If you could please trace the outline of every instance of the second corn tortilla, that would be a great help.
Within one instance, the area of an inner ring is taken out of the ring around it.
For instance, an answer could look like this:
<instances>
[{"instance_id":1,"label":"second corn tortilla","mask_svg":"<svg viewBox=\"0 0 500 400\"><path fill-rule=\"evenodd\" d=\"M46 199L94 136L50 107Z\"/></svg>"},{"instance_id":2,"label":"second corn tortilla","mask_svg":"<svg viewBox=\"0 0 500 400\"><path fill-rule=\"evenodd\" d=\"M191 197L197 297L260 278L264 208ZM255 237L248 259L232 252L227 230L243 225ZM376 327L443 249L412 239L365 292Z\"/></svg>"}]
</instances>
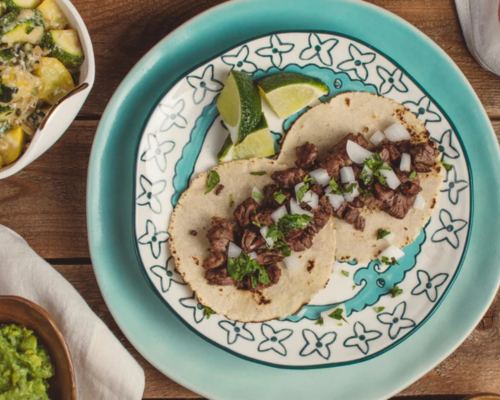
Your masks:
<instances>
[{"instance_id":1,"label":"second corn tortilla","mask_svg":"<svg viewBox=\"0 0 500 400\"><path fill-rule=\"evenodd\" d=\"M278 161L291 167L295 166L296 155L295 148L307 142L315 144L318 150L318 159L323 160L331 148L350 133L361 133L368 139L377 131L383 131L398 120L410 133L412 142L416 143L427 140L428 134L424 124L404 106L392 100L366 92L347 92L335 97L329 102L313 107L297 119L285 138ZM392 244L401 248L413 242L429 219L437 203L440 188L444 178L442 168L438 166L434 171L419 175L422 189L421 194L425 200L425 207L421 210L411 209L403 220L396 219L384 212L379 211L361 210L362 215L366 220L364 231L356 231L353 226L342 220L335 219L337 248L336 259L343 260L355 259L360 262L367 262L377 257L388 245L387 240L377 240L377 233L379 229L387 230L395 234Z\"/></svg>"}]
</instances>

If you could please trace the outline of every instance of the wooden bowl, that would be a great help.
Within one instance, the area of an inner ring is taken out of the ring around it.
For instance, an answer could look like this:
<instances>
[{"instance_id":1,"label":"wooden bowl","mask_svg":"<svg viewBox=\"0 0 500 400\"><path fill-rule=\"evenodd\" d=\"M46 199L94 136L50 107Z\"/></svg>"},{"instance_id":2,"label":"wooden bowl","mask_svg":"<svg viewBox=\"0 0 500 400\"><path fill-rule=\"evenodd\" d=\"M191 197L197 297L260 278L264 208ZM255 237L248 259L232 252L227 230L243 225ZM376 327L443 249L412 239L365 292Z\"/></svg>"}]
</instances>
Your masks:
<instances>
[{"instance_id":1,"label":"wooden bowl","mask_svg":"<svg viewBox=\"0 0 500 400\"><path fill-rule=\"evenodd\" d=\"M38 340L46 349L55 368L55 375L48 380L50 386L48 394L51 400L77 400L75 375L73 366L69 351L65 341L61 333L48 313L39 306L28 300L20 297L12 296L0 296L0 324L7 324L12 323L25 326L29 329L33 330Z\"/></svg>"}]
</instances>

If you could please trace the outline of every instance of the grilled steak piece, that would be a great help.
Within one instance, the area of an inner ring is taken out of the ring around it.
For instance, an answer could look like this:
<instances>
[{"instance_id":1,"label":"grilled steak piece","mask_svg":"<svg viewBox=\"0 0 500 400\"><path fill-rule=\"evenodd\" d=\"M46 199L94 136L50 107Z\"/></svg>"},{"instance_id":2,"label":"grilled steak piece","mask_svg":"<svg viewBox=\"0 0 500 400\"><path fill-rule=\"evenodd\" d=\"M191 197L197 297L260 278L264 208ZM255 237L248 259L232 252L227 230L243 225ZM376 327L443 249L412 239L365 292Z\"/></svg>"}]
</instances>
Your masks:
<instances>
[{"instance_id":1,"label":"grilled steak piece","mask_svg":"<svg viewBox=\"0 0 500 400\"><path fill-rule=\"evenodd\" d=\"M359 216L356 220L354 224L355 229L361 231L363 231L365 227L365 218L364 218L361 216Z\"/></svg>"},{"instance_id":2,"label":"grilled steak piece","mask_svg":"<svg viewBox=\"0 0 500 400\"><path fill-rule=\"evenodd\" d=\"M238 223L241 227L245 227L247 225L251 224L250 217L258 210L259 206L255 200L251 196L237 206L233 214L234 218L236 219Z\"/></svg>"},{"instance_id":3,"label":"grilled steak piece","mask_svg":"<svg viewBox=\"0 0 500 400\"><path fill-rule=\"evenodd\" d=\"M380 185L379 183L375 183L374 187L374 191L375 197L381 201L385 204L386 203L391 202L394 196L394 191L391 189L385 186Z\"/></svg>"},{"instance_id":4,"label":"grilled steak piece","mask_svg":"<svg viewBox=\"0 0 500 400\"><path fill-rule=\"evenodd\" d=\"M398 189L400 190L402 194L409 196L415 196L422 191L422 188L416 183L411 181L407 181L407 182L401 184Z\"/></svg>"},{"instance_id":5,"label":"grilled steak piece","mask_svg":"<svg viewBox=\"0 0 500 400\"><path fill-rule=\"evenodd\" d=\"M263 206L268 207L273 209L273 211L283 205L288 205L289 202L292 195L290 190L284 189L280 189L279 185L273 184L268 184L264 189L264 195ZM281 191L287 197L282 203L278 203L275 198L275 193Z\"/></svg>"},{"instance_id":6,"label":"grilled steak piece","mask_svg":"<svg viewBox=\"0 0 500 400\"><path fill-rule=\"evenodd\" d=\"M318 195L320 197L324 195L324 191L322 186L319 184L315 184L311 186L309 190L314 193Z\"/></svg>"},{"instance_id":7,"label":"grilled steak piece","mask_svg":"<svg viewBox=\"0 0 500 400\"><path fill-rule=\"evenodd\" d=\"M211 253L203 262L202 266L206 269L212 269L217 268L223 265L226 261L226 257L224 253Z\"/></svg>"},{"instance_id":8,"label":"grilled steak piece","mask_svg":"<svg viewBox=\"0 0 500 400\"><path fill-rule=\"evenodd\" d=\"M307 168L313 166L317 158L318 154L317 149L315 145L308 142L307 141L304 145L296 147L296 154L297 158L295 164L300 168Z\"/></svg>"},{"instance_id":9,"label":"grilled steak piece","mask_svg":"<svg viewBox=\"0 0 500 400\"><path fill-rule=\"evenodd\" d=\"M304 230L301 231L299 236L294 233L294 235L290 236L290 232L284 239L285 242L293 251L298 252L303 251L308 248L312 247L312 235Z\"/></svg>"},{"instance_id":10,"label":"grilled steak piece","mask_svg":"<svg viewBox=\"0 0 500 400\"><path fill-rule=\"evenodd\" d=\"M278 266L274 265L270 265L266 270L270 281L270 284L265 286L267 287L276 284L279 280L281 276L281 270Z\"/></svg>"},{"instance_id":11,"label":"grilled steak piece","mask_svg":"<svg viewBox=\"0 0 500 400\"><path fill-rule=\"evenodd\" d=\"M339 169L343 167L350 166L354 164L347 154L346 147L347 142L350 140L356 143L361 146L366 148L369 144L365 137L360 133L355 135L351 133L331 149L328 155L324 161L320 163L320 166L328 172L329 176L338 179L340 175Z\"/></svg>"},{"instance_id":12,"label":"grilled steak piece","mask_svg":"<svg viewBox=\"0 0 500 400\"><path fill-rule=\"evenodd\" d=\"M237 284L231 277L227 275L227 268L223 267L213 269L208 269L205 274L205 277L210 285L214 285L227 286Z\"/></svg>"},{"instance_id":13,"label":"grilled steak piece","mask_svg":"<svg viewBox=\"0 0 500 400\"><path fill-rule=\"evenodd\" d=\"M412 157L412 162L417 172L429 172L431 167L435 165L436 159L440 153L438 149L435 148L434 142L430 141L429 142L421 143L416 145L411 148L410 153Z\"/></svg>"},{"instance_id":14,"label":"grilled steak piece","mask_svg":"<svg viewBox=\"0 0 500 400\"><path fill-rule=\"evenodd\" d=\"M267 208L260 211L255 214L252 214L250 218L252 223L253 222L262 226L270 226L274 224L274 222L271 216L273 214L272 213L276 210Z\"/></svg>"},{"instance_id":15,"label":"grilled steak piece","mask_svg":"<svg viewBox=\"0 0 500 400\"><path fill-rule=\"evenodd\" d=\"M230 241L234 241L234 230L236 226L235 222L230 221L214 216L212 219L212 225L206 235L211 245L210 251L213 253L226 253L228 245Z\"/></svg>"},{"instance_id":16,"label":"grilled steak piece","mask_svg":"<svg viewBox=\"0 0 500 400\"><path fill-rule=\"evenodd\" d=\"M245 229L241 241L241 248L247 253L251 253L257 249L265 243L265 239L261 234L254 231L250 229Z\"/></svg>"},{"instance_id":17,"label":"grilled steak piece","mask_svg":"<svg viewBox=\"0 0 500 400\"><path fill-rule=\"evenodd\" d=\"M361 208L365 207L371 210L379 209L382 204L383 203L372 194L370 193L369 192L370 196L366 197L363 195L361 195L357 197L351 202L350 201L350 205L357 208Z\"/></svg>"},{"instance_id":18,"label":"grilled steak piece","mask_svg":"<svg viewBox=\"0 0 500 400\"><path fill-rule=\"evenodd\" d=\"M274 172L271 176L274 181L278 183L280 187L292 188L299 183L303 181L304 177L306 176L306 172L300 168L290 168L283 171L278 171Z\"/></svg>"},{"instance_id":19,"label":"grilled steak piece","mask_svg":"<svg viewBox=\"0 0 500 400\"><path fill-rule=\"evenodd\" d=\"M400 219L404 219L408 212L412 207L414 202L415 196L406 196L401 193L396 193L392 201L384 205L383 210L395 218Z\"/></svg>"},{"instance_id":20,"label":"grilled steak piece","mask_svg":"<svg viewBox=\"0 0 500 400\"><path fill-rule=\"evenodd\" d=\"M282 261L284 257L282 256L280 251L276 249L264 249L257 252L257 256L255 260L258 264L263 265L271 265L275 264L280 261Z\"/></svg>"},{"instance_id":21,"label":"grilled steak piece","mask_svg":"<svg viewBox=\"0 0 500 400\"><path fill-rule=\"evenodd\" d=\"M333 208L327 197L323 196L319 201L318 207L313 211L313 220L309 223L308 228L311 232L317 233L326 225L330 218L333 214Z\"/></svg>"}]
</instances>

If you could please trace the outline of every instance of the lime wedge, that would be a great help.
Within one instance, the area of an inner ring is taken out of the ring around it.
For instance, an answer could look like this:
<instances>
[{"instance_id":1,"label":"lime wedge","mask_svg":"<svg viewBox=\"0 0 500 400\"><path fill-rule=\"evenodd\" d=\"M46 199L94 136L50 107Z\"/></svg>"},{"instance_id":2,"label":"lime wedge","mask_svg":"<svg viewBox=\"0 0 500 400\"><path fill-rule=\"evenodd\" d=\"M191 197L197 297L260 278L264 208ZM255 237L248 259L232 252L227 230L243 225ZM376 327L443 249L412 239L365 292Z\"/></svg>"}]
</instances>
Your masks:
<instances>
[{"instance_id":1,"label":"lime wedge","mask_svg":"<svg viewBox=\"0 0 500 400\"><path fill-rule=\"evenodd\" d=\"M245 159L256 157L268 157L275 154L274 144L274 140L268 126L267 121L263 113L258 125L254 131L247 135L241 143L234 145L230 136L228 136L221 149L218 155L219 162L226 162L234 160Z\"/></svg>"},{"instance_id":2,"label":"lime wedge","mask_svg":"<svg viewBox=\"0 0 500 400\"><path fill-rule=\"evenodd\" d=\"M249 133L254 131L261 119L262 107L260 96L258 90L250 77L246 73L232 70L222 91L217 102L217 107L224 122L229 130L232 142L236 143L240 143Z\"/></svg>"},{"instance_id":3,"label":"lime wedge","mask_svg":"<svg viewBox=\"0 0 500 400\"><path fill-rule=\"evenodd\" d=\"M260 92L275 113L281 118L285 118L291 115L305 107L315 100L329 92L328 86L320 80L303 74L283 72L268 76L262 79L257 82Z\"/></svg>"}]
</instances>

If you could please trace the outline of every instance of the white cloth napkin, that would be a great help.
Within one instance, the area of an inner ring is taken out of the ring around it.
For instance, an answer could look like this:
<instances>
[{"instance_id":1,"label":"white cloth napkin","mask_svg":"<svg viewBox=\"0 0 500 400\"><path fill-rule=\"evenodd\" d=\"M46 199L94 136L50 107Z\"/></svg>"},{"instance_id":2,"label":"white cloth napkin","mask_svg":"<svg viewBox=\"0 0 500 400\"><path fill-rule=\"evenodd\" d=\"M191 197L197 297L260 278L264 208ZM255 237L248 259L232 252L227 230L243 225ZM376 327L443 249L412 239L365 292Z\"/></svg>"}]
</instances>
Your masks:
<instances>
[{"instance_id":1,"label":"white cloth napkin","mask_svg":"<svg viewBox=\"0 0 500 400\"><path fill-rule=\"evenodd\" d=\"M500 76L500 32L499 9L499 0L455 0L456 6L462 29L468 48L474 57L482 67Z\"/></svg>"},{"instance_id":2,"label":"white cloth napkin","mask_svg":"<svg viewBox=\"0 0 500 400\"><path fill-rule=\"evenodd\" d=\"M106 326L94 313L75 289L50 265L37 255L21 237L10 229L0 225L0 295L15 295L29 299L44 308L52 317L64 336L70 351L75 368L78 396L78 400L138 400L142 398L145 382L144 371Z\"/></svg>"}]
</instances>

